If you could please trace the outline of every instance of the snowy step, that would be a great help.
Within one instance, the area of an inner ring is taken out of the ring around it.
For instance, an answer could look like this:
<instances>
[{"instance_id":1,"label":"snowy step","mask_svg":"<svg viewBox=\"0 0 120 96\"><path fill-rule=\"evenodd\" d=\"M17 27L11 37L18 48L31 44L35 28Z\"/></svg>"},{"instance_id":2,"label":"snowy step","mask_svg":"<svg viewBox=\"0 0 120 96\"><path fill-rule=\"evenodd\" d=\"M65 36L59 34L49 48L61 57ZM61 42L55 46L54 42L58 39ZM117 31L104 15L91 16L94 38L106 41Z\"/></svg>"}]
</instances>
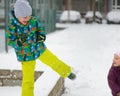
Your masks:
<instances>
[{"instance_id":1,"label":"snowy step","mask_svg":"<svg viewBox=\"0 0 120 96\"><path fill-rule=\"evenodd\" d=\"M50 69L46 70L42 75L42 76L39 77L35 83L35 96L61 96L62 92L63 94L64 88L64 79L60 77L60 76Z\"/></svg>"}]
</instances>

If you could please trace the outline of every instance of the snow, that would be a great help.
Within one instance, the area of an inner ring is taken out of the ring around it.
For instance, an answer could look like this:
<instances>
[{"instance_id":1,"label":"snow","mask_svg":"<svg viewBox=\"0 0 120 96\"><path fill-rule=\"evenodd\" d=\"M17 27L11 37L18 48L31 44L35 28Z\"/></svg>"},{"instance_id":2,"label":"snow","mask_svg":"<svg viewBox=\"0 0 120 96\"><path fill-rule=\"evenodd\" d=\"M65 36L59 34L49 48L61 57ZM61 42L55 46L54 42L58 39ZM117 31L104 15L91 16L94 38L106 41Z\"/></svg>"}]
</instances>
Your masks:
<instances>
[{"instance_id":1,"label":"snow","mask_svg":"<svg viewBox=\"0 0 120 96\"><path fill-rule=\"evenodd\" d=\"M93 11L88 11L85 16L86 18L90 18L91 17L92 19L93 15ZM96 11L95 14L97 17L102 18L102 14L98 11Z\"/></svg>"},{"instance_id":2,"label":"snow","mask_svg":"<svg viewBox=\"0 0 120 96\"><path fill-rule=\"evenodd\" d=\"M45 43L51 51L55 54L62 60L68 64L72 67L73 71L77 76L76 80L72 81L68 79L65 79L65 89L66 87L65 93L61 96L112 96L107 82L107 76L109 69L111 66L114 52L120 48L120 36L119 25L107 25L106 23L100 24L101 25L95 23L91 24L85 24L82 20L81 24L58 24L56 25L62 27L66 27L66 29L65 30L57 31L47 35L47 39ZM47 94L50 90L55 82L57 81L59 77L57 73L53 71L48 67L43 64L39 61L37 60L36 70L41 70L45 71L42 77L39 78L35 84L35 96L38 96L38 92L42 96L47 96ZM8 54L4 53L6 52L0 53L0 69L20 69L21 67L20 63L16 60L15 54L13 49L11 49ZM21 92L21 87L0 87L0 95L3 96L20 96Z\"/></svg>"},{"instance_id":3,"label":"snow","mask_svg":"<svg viewBox=\"0 0 120 96\"><path fill-rule=\"evenodd\" d=\"M71 10L69 11L65 10L65 12L64 10L60 17L60 21L68 21L68 12L70 13L70 21L82 20L81 19L81 15L79 11Z\"/></svg>"},{"instance_id":4,"label":"snow","mask_svg":"<svg viewBox=\"0 0 120 96\"><path fill-rule=\"evenodd\" d=\"M51 89L55 88L54 87L54 86L59 79L60 76L53 71L49 69L47 70L46 70L42 76L35 82L35 96L48 96L51 91Z\"/></svg>"},{"instance_id":5,"label":"snow","mask_svg":"<svg viewBox=\"0 0 120 96\"><path fill-rule=\"evenodd\" d=\"M0 87L0 95L3 96L20 96L21 94L21 87L17 87L19 86L15 87Z\"/></svg>"},{"instance_id":6,"label":"snow","mask_svg":"<svg viewBox=\"0 0 120 96\"><path fill-rule=\"evenodd\" d=\"M107 17L106 16L107 20L116 22L117 23L118 22L119 24L120 20L120 10L115 10L108 12Z\"/></svg>"}]
</instances>

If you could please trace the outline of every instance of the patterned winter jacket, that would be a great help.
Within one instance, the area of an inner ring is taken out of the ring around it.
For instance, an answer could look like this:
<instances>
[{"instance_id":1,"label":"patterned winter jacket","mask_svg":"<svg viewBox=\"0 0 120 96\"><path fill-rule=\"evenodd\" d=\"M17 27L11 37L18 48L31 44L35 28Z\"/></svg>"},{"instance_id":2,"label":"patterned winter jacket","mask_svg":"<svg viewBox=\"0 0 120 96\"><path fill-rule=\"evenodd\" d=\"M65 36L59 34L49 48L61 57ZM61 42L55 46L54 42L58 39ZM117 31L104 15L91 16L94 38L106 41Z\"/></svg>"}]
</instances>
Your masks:
<instances>
[{"instance_id":1,"label":"patterned winter jacket","mask_svg":"<svg viewBox=\"0 0 120 96\"><path fill-rule=\"evenodd\" d=\"M36 38L38 34L39 35L40 34L45 35L44 28L41 22L38 21L36 17L31 16L29 22L28 20L28 24L27 25L23 25L19 23L17 19L16 19L14 15L14 11L11 11L10 14L10 21L8 26L8 30L7 30L6 34L8 45L12 46L15 50L17 57L18 61L25 61L34 60L38 58L44 51L46 49L46 45L43 43L39 43ZM22 46L18 46L17 41L20 37L22 33L28 34L26 35L28 36L26 41L25 42Z\"/></svg>"}]
</instances>

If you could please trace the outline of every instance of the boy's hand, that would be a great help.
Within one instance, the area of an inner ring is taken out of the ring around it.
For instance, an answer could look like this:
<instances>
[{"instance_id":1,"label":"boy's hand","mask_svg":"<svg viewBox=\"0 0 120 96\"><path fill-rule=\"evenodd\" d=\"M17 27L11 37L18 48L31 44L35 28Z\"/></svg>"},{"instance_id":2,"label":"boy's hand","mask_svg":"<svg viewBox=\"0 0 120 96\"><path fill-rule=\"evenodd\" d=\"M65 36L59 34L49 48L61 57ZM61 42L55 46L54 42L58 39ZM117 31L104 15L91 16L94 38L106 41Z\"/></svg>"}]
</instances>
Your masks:
<instances>
[{"instance_id":1,"label":"boy's hand","mask_svg":"<svg viewBox=\"0 0 120 96\"><path fill-rule=\"evenodd\" d=\"M22 46L23 45L20 38L19 40L18 38L17 42L18 46Z\"/></svg>"},{"instance_id":2,"label":"boy's hand","mask_svg":"<svg viewBox=\"0 0 120 96\"><path fill-rule=\"evenodd\" d=\"M21 40L23 44L27 39L28 35L24 33L23 33L21 37Z\"/></svg>"},{"instance_id":3,"label":"boy's hand","mask_svg":"<svg viewBox=\"0 0 120 96\"><path fill-rule=\"evenodd\" d=\"M18 46L22 46L23 44L27 39L27 34L24 33L20 36L22 37L18 39L17 42Z\"/></svg>"},{"instance_id":4,"label":"boy's hand","mask_svg":"<svg viewBox=\"0 0 120 96\"><path fill-rule=\"evenodd\" d=\"M46 37L47 36L41 34L37 36L37 41L40 42L40 43L45 41Z\"/></svg>"}]
</instances>

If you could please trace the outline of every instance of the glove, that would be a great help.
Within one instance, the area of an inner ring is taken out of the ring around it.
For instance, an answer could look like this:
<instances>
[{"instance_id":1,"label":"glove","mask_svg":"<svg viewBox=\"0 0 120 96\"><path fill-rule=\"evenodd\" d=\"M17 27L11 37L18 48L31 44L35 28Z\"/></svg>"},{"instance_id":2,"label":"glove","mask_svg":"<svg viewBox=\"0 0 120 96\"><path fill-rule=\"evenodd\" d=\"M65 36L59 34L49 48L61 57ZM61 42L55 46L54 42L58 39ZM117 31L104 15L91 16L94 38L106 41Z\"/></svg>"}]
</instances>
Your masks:
<instances>
[{"instance_id":1,"label":"glove","mask_svg":"<svg viewBox=\"0 0 120 96\"><path fill-rule=\"evenodd\" d=\"M18 46L22 46L23 44L27 39L27 34L23 33L19 39L17 41Z\"/></svg>"},{"instance_id":2,"label":"glove","mask_svg":"<svg viewBox=\"0 0 120 96\"><path fill-rule=\"evenodd\" d=\"M37 41L41 43L45 41L46 40L46 36L42 34L39 34L37 37Z\"/></svg>"}]
</instances>

